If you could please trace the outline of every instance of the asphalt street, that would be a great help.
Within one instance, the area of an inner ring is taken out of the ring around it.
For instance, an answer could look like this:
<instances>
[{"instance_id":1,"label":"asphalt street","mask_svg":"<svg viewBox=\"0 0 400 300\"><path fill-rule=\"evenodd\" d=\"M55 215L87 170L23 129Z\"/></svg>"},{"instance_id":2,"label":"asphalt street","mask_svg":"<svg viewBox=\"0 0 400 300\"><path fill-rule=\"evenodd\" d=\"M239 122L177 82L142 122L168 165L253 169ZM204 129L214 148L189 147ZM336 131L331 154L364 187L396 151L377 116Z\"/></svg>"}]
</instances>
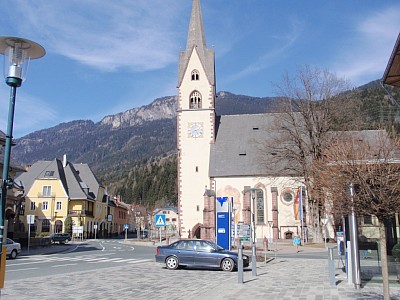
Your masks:
<instances>
[{"instance_id":1,"label":"asphalt street","mask_svg":"<svg viewBox=\"0 0 400 300\"><path fill-rule=\"evenodd\" d=\"M167 270L162 264L157 264L154 260L128 264L120 263L98 270L85 270L64 274L60 273L51 275L41 274L33 278L15 279L11 280L6 278L5 287L1 291L1 299L77 299L236 299L244 297L248 299L383 299L381 284L378 270L373 260L364 262L365 267L370 265L368 280L364 281L361 289L357 290L348 282L340 261L335 262L336 283L333 287L329 283L327 259L319 255L325 250L308 247L301 247L299 253L294 253L293 248L282 246L268 252L268 263L261 261L257 262L257 276L253 277L250 267L245 269L243 283L238 283L238 272L229 273L217 270L180 269L176 270ZM390 279L390 285L392 299L400 299L400 287L396 277L392 275ZM46 249L36 249L31 251L30 256L42 255L54 252L53 246ZM56 251L71 251L72 244L59 246ZM140 243L141 246L149 247L149 253L155 251L153 243ZM138 242L127 241L128 244L133 245Z\"/></svg>"}]
</instances>

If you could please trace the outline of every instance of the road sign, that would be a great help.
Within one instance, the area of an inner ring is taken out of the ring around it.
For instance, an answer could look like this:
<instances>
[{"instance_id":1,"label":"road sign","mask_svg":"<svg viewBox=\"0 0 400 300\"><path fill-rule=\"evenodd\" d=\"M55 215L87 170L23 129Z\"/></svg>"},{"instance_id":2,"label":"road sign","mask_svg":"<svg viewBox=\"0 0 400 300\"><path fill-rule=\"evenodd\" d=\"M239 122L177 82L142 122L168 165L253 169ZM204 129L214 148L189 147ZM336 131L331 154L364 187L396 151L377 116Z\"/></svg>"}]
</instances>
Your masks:
<instances>
[{"instance_id":1,"label":"road sign","mask_svg":"<svg viewBox=\"0 0 400 300\"><path fill-rule=\"evenodd\" d=\"M250 224L244 224L241 223L237 224L237 236L241 238L249 238L250 240Z\"/></svg>"},{"instance_id":2,"label":"road sign","mask_svg":"<svg viewBox=\"0 0 400 300\"><path fill-rule=\"evenodd\" d=\"M155 225L158 226L166 226L166 215L164 214L157 214L155 217Z\"/></svg>"},{"instance_id":3,"label":"road sign","mask_svg":"<svg viewBox=\"0 0 400 300\"><path fill-rule=\"evenodd\" d=\"M128 229L129 227L129 225L128 224L124 224L124 229Z\"/></svg>"},{"instance_id":4,"label":"road sign","mask_svg":"<svg viewBox=\"0 0 400 300\"><path fill-rule=\"evenodd\" d=\"M34 224L35 216L36 215L27 215L27 223L30 224Z\"/></svg>"}]
</instances>

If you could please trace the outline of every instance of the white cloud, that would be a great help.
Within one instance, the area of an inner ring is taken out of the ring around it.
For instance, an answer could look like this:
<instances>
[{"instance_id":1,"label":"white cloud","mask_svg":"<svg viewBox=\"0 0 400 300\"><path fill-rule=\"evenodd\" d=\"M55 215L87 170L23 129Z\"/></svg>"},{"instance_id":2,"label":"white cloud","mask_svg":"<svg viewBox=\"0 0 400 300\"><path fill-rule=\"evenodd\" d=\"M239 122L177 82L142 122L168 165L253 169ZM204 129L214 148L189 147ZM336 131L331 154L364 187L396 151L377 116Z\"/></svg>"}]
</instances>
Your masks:
<instances>
[{"instance_id":1,"label":"white cloud","mask_svg":"<svg viewBox=\"0 0 400 300\"><path fill-rule=\"evenodd\" d=\"M399 32L400 24L400 5L385 8L385 10L377 11L365 18L355 25L355 31L352 37L351 47L344 48L345 54L341 53L342 57L335 59L338 63L334 67L339 75L352 80L353 84L357 85L365 83L369 81L381 78L385 69Z\"/></svg>"},{"instance_id":2,"label":"white cloud","mask_svg":"<svg viewBox=\"0 0 400 300\"><path fill-rule=\"evenodd\" d=\"M285 34L277 35L272 36L271 39L277 40L279 47L272 48L271 50L256 58L254 62L250 64L240 71L229 77L225 82L237 80L259 72L267 68L271 65L277 63L277 61L282 61L286 54L292 47L296 42L299 37L302 33L304 28L304 24L299 20L297 18L289 19L289 29Z\"/></svg>"},{"instance_id":3,"label":"white cloud","mask_svg":"<svg viewBox=\"0 0 400 300\"><path fill-rule=\"evenodd\" d=\"M125 0L116 1L96 0L80 0L58 1L37 0L33 2L21 0L15 1L12 6L3 4L1 8L8 10L15 10L19 11L8 16L20 15L17 29L25 36L32 36L44 46L46 50L68 57L81 63L101 70L110 71L122 68L137 70L149 70L161 68L175 61L177 50L176 35L174 23L180 12L180 1L166 0L137 0L133 1Z\"/></svg>"},{"instance_id":4,"label":"white cloud","mask_svg":"<svg viewBox=\"0 0 400 300\"><path fill-rule=\"evenodd\" d=\"M18 89L15 102L14 122L13 131L13 136L17 138L31 132L33 128L43 128L48 127L49 124L55 124L60 121L55 110L41 100L26 94L19 89ZM9 104L9 94L7 93L8 89L2 89L0 93L1 101L0 103L3 108L0 112L0 130L6 133L8 120Z\"/></svg>"}]
</instances>

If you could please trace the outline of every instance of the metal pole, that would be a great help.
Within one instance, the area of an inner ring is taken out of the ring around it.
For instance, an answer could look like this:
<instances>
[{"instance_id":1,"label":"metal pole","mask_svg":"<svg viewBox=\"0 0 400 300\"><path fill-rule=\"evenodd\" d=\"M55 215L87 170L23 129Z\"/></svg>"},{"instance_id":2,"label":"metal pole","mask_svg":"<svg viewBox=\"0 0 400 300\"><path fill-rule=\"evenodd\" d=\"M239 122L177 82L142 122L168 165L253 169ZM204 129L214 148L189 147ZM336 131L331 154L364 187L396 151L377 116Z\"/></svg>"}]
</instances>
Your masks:
<instances>
[{"instance_id":1,"label":"metal pole","mask_svg":"<svg viewBox=\"0 0 400 300\"><path fill-rule=\"evenodd\" d=\"M243 284L243 251L243 249L241 243L238 247L238 283Z\"/></svg>"},{"instance_id":2,"label":"metal pole","mask_svg":"<svg viewBox=\"0 0 400 300\"><path fill-rule=\"evenodd\" d=\"M253 227L252 249L252 276L257 276L256 263L256 235L255 216L255 207L254 203L255 197L255 192L256 191L252 190L252 199L251 204L252 208L251 211Z\"/></svg>"},{"instance_id":3,"label":"metal pole","mask_svg":"<svg viewBox=\"0 0 400 300\"><path fill-rule=\"evenodd\" d=\"M300 187L300 196L299 194L300 199L300 203L299 214L301 222L301 231L300 236L301 236L300 240L302 245L306 244L305 243L304 231L303 214L303 189L301 185Z\"/></svg>"},{"instance_id":4,"label":"metal pole","mask_svg":"<svg viewBox=\"0 0 400 300\"><path fill-rule=\"evenodd\" d=\"M352 250L351 251L352 258L353 276L353 282L355 286L356 289L360 289L361 284L360 263L359 256L358 241L358 237L357 222L355 213L353 207L352 208L352 213L350 217L351 221L350 228L351 239L350 237L351 246ZM351 198L353 199L354 192L353 185L354 184L350 184L350 188Z\"/></svg>"},{"instance_id":5,"label":"metal pole","mask_svg":"<svg viewBox=\"0 0 400 300\"><path fill-rule=\"evenodd\" d=\"M8 176L9 178L9 166L11 149L12 139L13 126L15 103L16 91L17 85L12 85L10 95L9 108L7 128L5 149L4 156L2 182L1 192L0 213L0 250L2 254L2 250L3 240L7 234L4 231L4 218L5 212L4 212L6 205L7 190L9 183Z\"/></svg>"},{"instance_id":6,"label":"metal pole","mask_svg":"<svg viewBox=\"0 0 400 300\"><path fill-rule=\"evenodd\" d=\"M30 238L31 226L30 221L29 219L28 230L28 255L30 251Z\"/></svg>"},{"instance_id":7,"label":"metal pole","mask_svg":"<svg viewBox=\"0 0 400 300\"><path fill-rule=\"evenodd\" d=\"M335 274L335 266L333 254L333 247L330 247L328 250L328 266L329 278L330 286L334 286L336 285Z\"/></svg>"}]
</instances>

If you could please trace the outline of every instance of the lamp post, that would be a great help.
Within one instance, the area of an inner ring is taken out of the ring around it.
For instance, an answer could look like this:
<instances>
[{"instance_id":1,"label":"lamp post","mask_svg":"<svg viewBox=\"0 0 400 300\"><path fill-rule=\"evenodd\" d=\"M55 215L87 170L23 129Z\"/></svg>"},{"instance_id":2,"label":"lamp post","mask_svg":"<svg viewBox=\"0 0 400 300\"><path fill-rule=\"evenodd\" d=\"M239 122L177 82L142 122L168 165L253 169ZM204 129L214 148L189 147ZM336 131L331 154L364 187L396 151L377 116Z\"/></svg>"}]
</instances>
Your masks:
<instances>
[{"instance_id":1,"label":"lamp post","mask_svg":"<svg viewBox=\"0 0 400 300\"><path fill-rule=\"evenodd\" d=\"M1 191L0 214L0 251L3 252L4 224L4 212L6 204L7 189L13 186L12 179L8 179L12 138L14 115L16 92L17 87L21 86L22 82L25 78L27 67L29 59L35 59L43 57L45 54L45 49L40 45L32 41L23 38L2 36L4 37L0 37L0 53L4 55L4 72L6 84L11 87L6 137L6 141L4 153L3 172Z\"/></svg>"},{"instance_id":2,"label":"lamp post","mask_svg":"<svg viewBox=\"0 0 400 300\"><path fill-rule=\"evenodd\" d=\"M256 205L255 201L256 197L256 194L260 189L255 188L251 188L244 191L245 192L250 192L251 199L250 203L251 221L251 227L252 237L251 235L252 243L252 276L257 276L256 263L256 245L257 241L256 236L256 224L255 215Z\"/></svg>"}]
</instances>

